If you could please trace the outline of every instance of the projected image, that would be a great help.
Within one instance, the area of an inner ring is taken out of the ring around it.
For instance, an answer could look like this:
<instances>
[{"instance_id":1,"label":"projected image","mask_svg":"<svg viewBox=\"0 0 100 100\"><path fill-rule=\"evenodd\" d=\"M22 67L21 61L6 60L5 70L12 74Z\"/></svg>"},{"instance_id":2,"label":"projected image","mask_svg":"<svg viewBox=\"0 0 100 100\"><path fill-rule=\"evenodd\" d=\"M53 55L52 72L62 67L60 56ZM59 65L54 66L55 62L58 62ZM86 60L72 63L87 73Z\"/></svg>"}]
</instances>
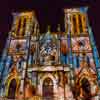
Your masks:
<instances>
[{"instance_id":1,"label":"projected image","mask_svg":"<svg viewBox=\"0 0 100 100\"><path fill-rule=\"evenodd\" d=\"M27 48L27 44L26 43L27 41L23 39L21 40L11 40L10 47L10 52L25 52Z\"/></svg>"},{"instance_id":2,"label":"projected image","mask_svg":"<svg viewBox=\"0 0 100 100\"><path fill-rule=\"evenodd\" d=\"M72 50L77 52L80 51L91 51L91 46L89 40L89 38L87 37L76 37L72 38Z\"/></svg>"},{"instance_id":3,"label":"projected image","mask_svg":"<svg viewBox=\"0 0 100 100\"><path fill-rule=\"evenodd\" d=\"M93 54L92 53L75 53L73 54L73 65L75 67L75 73L78 74L80 70L81 69L85 67L93 69L93 70L90 70L93 71L94 74L96 71L95 67L96 67L95 63L94 62ZM93 71L94 70L94 71Z\"/></svg>"},{"instance_id":4,"label":"projected image","mask_svg":"<svg viewBox=\"0 0 100 100\"><path fill-rule=\"evenodd\" d=\"M52 21L57 21L57 23L52 24L51 20L54 15L48 16L52 18L48 21L47 17L42 16L42 19L47 18L46 23L43 21L39 22L38 23L38 19L41 20L41 16L36 17L37 15L41 15L39 10L39 14L37 9L35 12L34 9L31 12L30 9L27 11L13 12L13 20L12 27L8 35L7 41L3 50L2 48L2 55L0 59L0 100L100 100L100 92L99 88L100 82L100 61L99 56L94 39L92 35L91 29L87 21L87 7L77 8L72 8L64 9L63 14L60 15L63 17L58 17L57 19ZM49 12L45 15L50 15ZM63 10L57 9L61 12ZM45 9L49 11L51 9ZM41 22L43 22L43 27L41 23ZM59 12L54 12L57 13L61 14ZM43 30L45 26L45 31ZM65 24L64 26L63 21Z\"/></svg>"},{"instance_id":5,"label":"projected image","mask_svg":"<svg viewBox=\"0 0 100 100\"><path fill-rule=\"evenodd\" d=\"M58 59L58 55L57 46L56 39L55 41L51 39L50 40L42 41L40 43L40 64L51 65L57 64Z\"/></svg>"}]
</instances>

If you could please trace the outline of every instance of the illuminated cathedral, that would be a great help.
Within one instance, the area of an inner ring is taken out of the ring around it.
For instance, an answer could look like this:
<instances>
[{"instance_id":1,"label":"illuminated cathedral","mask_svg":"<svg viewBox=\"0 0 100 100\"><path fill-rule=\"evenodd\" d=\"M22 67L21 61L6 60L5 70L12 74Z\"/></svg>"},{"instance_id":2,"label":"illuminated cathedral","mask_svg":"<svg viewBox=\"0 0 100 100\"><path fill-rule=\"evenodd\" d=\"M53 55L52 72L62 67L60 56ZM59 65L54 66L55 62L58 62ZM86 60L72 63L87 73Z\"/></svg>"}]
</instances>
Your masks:
<instances>
[{"instance_id":1,"label":"illuminated cathedral","mask_svg":"<svg viewBox=\"0 0 100 100\"><path fill-rule=\"evenodd\" d=\"M43 33L40 32L39 22L38 21L36 15L34 11L18 12L12 14L13 16L13 21L11 29L9 33L8 32L8 37L6 43L1 59L0 64L0 97L2 98L6 98L10 100L16 100L14 99L21 100L98 100L100 79L100 61L98 53L93 35L91 27L90 28L87 12L88 8L86 7L83 7L79 8L72 8L64 9L64 26L65 31L63 33L60 27L60 24L58 24L56 32L51 32L51 30L52 26L47 25L47 31Z\"/></svg>"}]
</instances>

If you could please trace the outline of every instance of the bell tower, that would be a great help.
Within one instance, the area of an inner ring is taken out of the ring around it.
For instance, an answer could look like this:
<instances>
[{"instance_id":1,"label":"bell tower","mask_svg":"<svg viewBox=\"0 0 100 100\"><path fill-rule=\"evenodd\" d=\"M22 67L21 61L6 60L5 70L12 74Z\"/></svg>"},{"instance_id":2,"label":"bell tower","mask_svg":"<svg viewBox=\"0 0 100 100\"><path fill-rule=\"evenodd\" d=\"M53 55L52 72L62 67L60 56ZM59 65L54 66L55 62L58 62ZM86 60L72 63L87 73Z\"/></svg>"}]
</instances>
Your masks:
<instances>
[{"instance_id":1,"label":"bell tower","mask_svg":"<svg viewBox=\"0 0 100 100\"><path fill-rule=\"evenodd\" d=\"M15 96L20 95L25 95L23 94L24 89L26 73L27 68L28 64L29 54L31 43L30 41L31 39L36 40L37 36L37 32L39 29L38 30L39 25L38 27L38 22L35 15L35 12L31 11L29 13L29 11L27 12L13 13L13 22L11 30L9 33L8 39L7 42L2 59L1 72L1 80L4 81L8 76L8 74L12 72L13 66L14 68L15 69L17 73L15 77L14 76L15 83L16 81L16 86L17 86L19 81L20 79L20 84L19 91L18 88L16 89L20 92L16 92ZM0 92L1 93L6 93L5 95L8 97L9 86L11 80L8 79L7 87L3 82L2 83L1 87L2 89L0 90L4 92ZM2 88L5 85L6 87L7 88ZM13 73L11 74L12 78L14 75L12 75ZM5 65L5 67L2 66ZM15 98L17 97L12 97ZM12 79L11 77L10 79ZM11 85L10 86L11 88Z\"/></svg>"},{"instance_id":2,"label":"bell tower","mask_svg":"<svg viewBox=\"0 0 100 100\"><path fill-rule=\"evenodd\" d=\"M86 78L90 83L88 84L94 84L94 87L97 87L97 88L95 88L95 92L94 94L98 93L96 91L96 90L98 87L98 83L97 81L99 78L97 74L98 74L98 72L97 68L99 68L98 65L100 66L100 62L98 57L98 59L96 58L100 55L98 55L98 51L97 51L95 42L93 36L90 25L89 24L87 13L88 8L86 7L83 7L79 8L74 8L66 9L64 10L65 14L65 30L68 38L67 38L69 42L68 41L69 45L70 51L69 59L73 59L71 60L70 61L70 65L71 63L74 69L75 69L76 83L77 84L83 84L79 82L81 81L79 80L83 80L81 79ZM95 79L95 83L94 81ZM90 80L92 81L89 81ZM80 87L81 89L81 86ZM93 88L92 89L93 91Z\"/></svg>"},{"instance_id":3,"label":"bell tower","mask_svg":"<svg viewBox=\"0 0 100 100\"><path fill-rule=\"evenodd\" d=\"M36 32L37 24L38 24L37 21L36 17L34 12L24 12L20 13L13 13L13 23L11 31L12 31L12 35L14 36L23 37L21 36L26 36L32 34L33 34L33 31L35 33Z\"/></svg>"}]
</instances>

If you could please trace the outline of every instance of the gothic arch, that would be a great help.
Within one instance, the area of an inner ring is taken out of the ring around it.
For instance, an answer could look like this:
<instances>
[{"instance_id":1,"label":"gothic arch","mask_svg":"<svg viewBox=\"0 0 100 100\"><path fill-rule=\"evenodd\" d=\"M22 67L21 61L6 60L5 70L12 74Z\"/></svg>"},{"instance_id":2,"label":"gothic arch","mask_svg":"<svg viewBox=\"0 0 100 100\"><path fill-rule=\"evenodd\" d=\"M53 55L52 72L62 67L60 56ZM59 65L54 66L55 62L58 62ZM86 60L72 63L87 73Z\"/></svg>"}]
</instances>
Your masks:
<instances>
[{"instance_id":1,"label":"gothic arch","mask_svg":"<svg viewBox=\"0 0 100 100\"><path fill-rule=\"evenodd\" d=\"M9 92L9 88L12 80L15 80L16 82L16 86L15 97L16 97L18 93L18 89L19 87L20 81L18 77L17 71L15 67L12 68L13 71L11 71L11 72L7 78L6 82L5 80L6 88L6 93L5 94L7 98L9 93L7 92ZM16 72L13 72L14 70Z\"/></svg>"},{"instance_id":2,"label":"gothic arch","mask_svg":"<svg viewBox=\"0 0 100 100\"><path fill-rule=\"evenodd\" d=\"M87 79L89 82L90 83L91 83L91 79L88 75L84 75L80 77L79 82L80 87L82 85L81 82L83 79Z\"/></svg>"},{"instance_id":3,"label":"gothic arch","mask_svg":"<svg viewBox=\"0 0 100 100\"><path fill-rule=\"evenodd\" d=\"M43 83L46 78L50 78L52 80L53 84L53 90L55 91L53 91L55 95L57 92L57 84L56 79L52 74L48 73L49 74L45 74L42 78L40 78L39 82L40 80L39 86L38 84L39 95L41 95L42 97L43 93L42 94L43 86L42 88L43 84Z\"/></svg>"},{"instance_id":4,"label":"gothic arch","mask_svg":"<svg viewBox=\"0 0 100 100\"><path fill-rule=\"evenodd\" d=\"M78 82L79 86L82 94L82 87L81 89L82 84L82 80L87 79L88 83L89 81L90 87L90 92L92 92L94 92L90 94L93 96L94 96L98 93L98 89L97 85L96 85L94 79L93 81L93 77L91 77L91 75L86 74L82 74L78 80L77 79L77 84ZM96 86L94 90L95 91L92 91L93 86Z\"/></svg>"},{"instance_id":5,"label":"gothic arch","mask_svg":"<svg viewBox=\"0 0 100 100\"><path fill-rule=\"evenodd\" d=\"M15 77L11 77L13 78L8 79L8 82L6 88L6 95L8 98L10 85L13 79L14 80L16 81L16 85L15 96L17 96L19 84L19 79Z\"/></svg>"},{"instance_id":6,"label":"gothic arch","mask_svg":"<svg viewBox=\"0 0 100 100\"><path fill-rule=\"evenodd\" d=\"M7 98L11 99L15 99L16 97L16 95L17 83L15 79L12 79L9 86L8 90L8 94Z\"/></svg>"}]
</instances>

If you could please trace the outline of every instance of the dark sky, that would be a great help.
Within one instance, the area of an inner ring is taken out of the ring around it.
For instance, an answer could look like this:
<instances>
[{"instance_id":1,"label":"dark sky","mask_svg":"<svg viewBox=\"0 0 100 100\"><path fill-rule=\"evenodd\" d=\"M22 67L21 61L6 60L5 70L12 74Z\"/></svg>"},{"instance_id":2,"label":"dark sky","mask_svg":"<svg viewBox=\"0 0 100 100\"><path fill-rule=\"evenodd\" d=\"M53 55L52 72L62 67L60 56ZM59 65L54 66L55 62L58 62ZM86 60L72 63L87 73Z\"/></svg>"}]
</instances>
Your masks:
<instances>
[{"instance_id":1,"label":"dark sky","mask_svg":"<svg viewBox=\"0 0 100 100\"><path fill-rule=\"evenodd\" d=\"M56 31L56 27L58 23L60 23L62 27L62 31L64 26L64 20L63 22L64 17L63 8L73 7L77 7L84 6L84 5L89 6L88 14L90 22L90 24L92 27L94 34L98 50L100 51L100 32L99 28L100 24L100 4L99 2L100 0L96 1L98 0L2 0L2 2L0 2L0 53L1 53L5 45L9 30L10 30L12 22L12 18L11 13L17 11L17 12L31 10L35 10L36 12L37 17L39 21L41 32L45 32L48 24L52 25L51 26L52 31Z\"/></svg>"}]
</instances>

